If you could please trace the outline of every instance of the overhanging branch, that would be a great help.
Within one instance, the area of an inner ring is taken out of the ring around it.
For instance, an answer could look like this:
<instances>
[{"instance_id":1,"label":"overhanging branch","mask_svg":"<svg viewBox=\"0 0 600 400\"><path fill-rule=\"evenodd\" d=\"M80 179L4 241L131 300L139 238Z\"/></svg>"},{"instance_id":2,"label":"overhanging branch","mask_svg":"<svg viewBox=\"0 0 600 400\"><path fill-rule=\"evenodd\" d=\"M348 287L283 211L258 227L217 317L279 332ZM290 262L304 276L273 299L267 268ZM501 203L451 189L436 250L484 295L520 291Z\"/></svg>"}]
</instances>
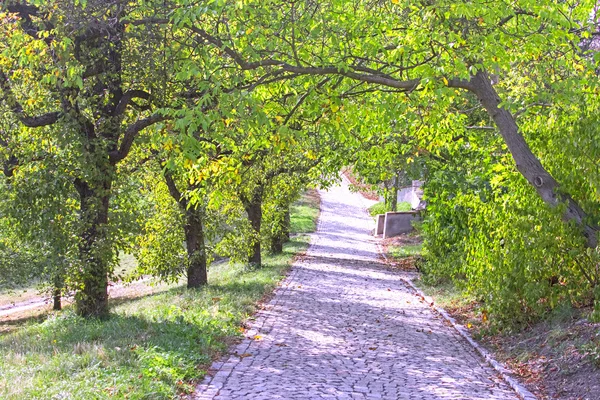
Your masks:
<instances>
[{"instance_id":1,"label":"overhanging branch","mask_svg":"<svg viewBox=\"0 0 600 400\"><path fill-rule=\"evenodd\" d=\"M9 80L4 71L0 69L0 89L2 90L3 96L2 100L4 100L20 122L29 127L39 127L51 125L57 122L61 115L61 112L52 112L37 116L28 116L24 111L22 106L12 91Z\"/></svg>"},{"instance_id":2,"label":"overhanging branch","mask_svg":"<svg viewBox=\"0 0 600 400\"><path fill-rule=\"evenodd\" d=\"M120 146L118 150L112 151L109 154L110 161L113 165L124 159L128 154L136 138L140 131L156 123L169 119L169 117L161 114L154 114L149 117L137 121L129 126L126 130Z\"/></svg>"},{"instance_id":3,"label":"overhanging branch","mask_svg":"<svg viewBox=\"0 0 600 400\"><path fill-rule=\"evenodd\" d=\"M128 105L131 104L133 99L138 98L146 100L149 100L151 96L148 92L141 90L129 90L123 94L113 113L114 117L120 115L124 113Z\"/></svg>"}]
</instances>

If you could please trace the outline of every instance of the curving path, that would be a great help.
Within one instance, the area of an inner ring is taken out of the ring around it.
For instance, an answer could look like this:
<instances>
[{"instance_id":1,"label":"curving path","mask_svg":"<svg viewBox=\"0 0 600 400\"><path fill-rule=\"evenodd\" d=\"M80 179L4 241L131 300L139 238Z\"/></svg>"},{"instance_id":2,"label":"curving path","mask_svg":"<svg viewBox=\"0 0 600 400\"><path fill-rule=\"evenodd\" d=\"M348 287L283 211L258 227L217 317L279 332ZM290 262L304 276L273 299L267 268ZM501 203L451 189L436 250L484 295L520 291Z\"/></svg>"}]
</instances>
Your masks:
<instances>
[{"instance_id":1,"label":"curving path","mask_svg":"<svg viewBox=\"0 0 600 400\"><path fill-rule=\"evenodd\" d=\"M403 284L400 273L388 269L380 263L377 247L369 235L373 220L365 213L361 195L349 193L345 183L322 193L322 204L318 232L314 236L306 256L299 260L265 309L258 313L247 338L235 349L235 353L225 362L213 364L214 377L207 377L192 397L197 400L220 399L311 399L518 399L516 395L453 329L448 326Z\"/></svg>"}]
</instances>

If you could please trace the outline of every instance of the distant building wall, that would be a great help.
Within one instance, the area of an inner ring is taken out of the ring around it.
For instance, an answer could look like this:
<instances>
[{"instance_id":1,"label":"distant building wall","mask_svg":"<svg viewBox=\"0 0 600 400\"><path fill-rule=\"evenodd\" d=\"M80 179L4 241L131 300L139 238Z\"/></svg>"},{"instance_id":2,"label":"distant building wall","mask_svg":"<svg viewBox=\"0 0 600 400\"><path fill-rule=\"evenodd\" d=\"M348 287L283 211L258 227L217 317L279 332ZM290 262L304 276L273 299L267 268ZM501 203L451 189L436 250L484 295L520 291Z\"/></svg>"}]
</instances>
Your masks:
<instances>
[{"instance_id":1,"label":"distant building wall","mask_svg":"<svg viewBox=\"0 0 600 400\"><path fill-rule=\"evenodd\" d=\"M411 186L399 189L397 196L398 202L406 202L410 204L412 209L420 209L424 208L424 204L422 201L423 192L422 187L424 181L414 180Z\"/></svg>"}]
</instances>

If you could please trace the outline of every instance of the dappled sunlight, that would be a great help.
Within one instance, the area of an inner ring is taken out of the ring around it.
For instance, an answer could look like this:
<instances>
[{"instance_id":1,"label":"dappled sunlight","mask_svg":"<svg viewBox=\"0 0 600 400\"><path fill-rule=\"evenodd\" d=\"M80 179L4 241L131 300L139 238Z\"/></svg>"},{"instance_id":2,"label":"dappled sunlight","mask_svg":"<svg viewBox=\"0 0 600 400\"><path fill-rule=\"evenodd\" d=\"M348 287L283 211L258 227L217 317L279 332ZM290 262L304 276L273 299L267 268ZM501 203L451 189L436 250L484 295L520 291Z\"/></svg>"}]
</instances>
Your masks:
<instances>
[{"instance_id":1,"label":"dappled sunlight","mask_svg":"<svg viewBox=\"0 0 600 400\"><path fill-rule=\"evenodd\" d=\"M279 398L290 399L331 397L341 399L371 395L375 398L388 398L508 400L517 398L506 386L493 380L494 375L453 329L446 326L429 308L427 304L406 287L401 272L391 269L382 262L375 244L369 234L372 222L355 194L350 195L344 187L324 192L320 228L306 254L299 260L270 303L257 315L247 340L237 347L237 354L230 358L225 369L216 373L213 383L219 385L215 399ZM212 394L208 381L201 388Z\"/></svg>"}]
</instances>

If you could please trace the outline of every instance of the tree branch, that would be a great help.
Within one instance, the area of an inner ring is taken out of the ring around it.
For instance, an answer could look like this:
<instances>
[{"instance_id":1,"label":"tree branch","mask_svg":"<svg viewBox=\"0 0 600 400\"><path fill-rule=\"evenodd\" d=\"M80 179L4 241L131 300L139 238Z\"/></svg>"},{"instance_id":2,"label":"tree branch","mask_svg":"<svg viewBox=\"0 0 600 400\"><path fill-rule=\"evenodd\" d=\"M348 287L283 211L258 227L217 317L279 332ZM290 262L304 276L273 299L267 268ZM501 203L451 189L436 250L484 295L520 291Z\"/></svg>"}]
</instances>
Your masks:
<instances>
[{"instance_id":1,"label":"tree branch","mask_svg":"<svg viewBox=\"0 0 600 400\"><path fill-rule=\"evenodd\" d=\"M286 72L302 75L339 75L364 82L374 84L400 89L407 91L412 91L416 89L421 81L420 78L405 80L399 80L379 72L373 73L360 73L355 71L365 71L365 67L355 66L348 66L347 71L335 66L309 67L295 66L283 61L275 59L267 59L251 62L247 62L238 52L224 44L222 40L209 34L202 29L191 26L189 29L203 38L203 39L217 47L233 59L238 66L244 70L254 70L263 67L278 67L279 69L272 74L279 74ZM471 90L472 88L470 81L462 79L448 79L448 86L462 89Z\"/></svg>"},{"instance_id":2,"label":"tree branch","mask_svg":"<svg viewBox=\"0 0 600 400\"><path fill-rule=\"evenodd\" d=\"M8 105L19 121L28 127L40 127L55 124L61 116L61 112L52 112L37 116L28 116L24 111L22 106L17 99L12 90L9 80L4 71L0 69L0 88L4 94L3 99Z\"/></svg>"},{"instance_id":3,"label":"tree branch","mask_svg":"<svg viewBox=\"0 0 600 400\"><path fill-rule=\"evenodd\" d=\"M119 101L113 113L113 116L117 116L123 114L130 103L131 105L133 98L140 98L145 100L149 100L151 96L148 92L141 90L127 90L123 95Z\"/></svg>"},{"instance_id":4,"label":"tree branch","mask_svg":"<svg viewBox=\"0 0 600 400\"><path fill-rule=\"evenodd\" d=\"M163 175L170 194L177 203L181 207L185 209L187 208L187 202L178 189L171 171L167 169L163 166Z\"/></svg>"},{"instance_id":5,"label":"tree branch","mask_svg":"<svg viewBox=\"0 0 600 400\"><path fill-rule=\"evenodd\" d=\"M124 136L119 149L109 152L109 157L111 164L115 164L124 159L128 154L136 138L140 131L158 122L169 119L170 117L159 114L154 114L149 117L137 121L128 127L125 132Z\"/></svg>"}]
</instances>

